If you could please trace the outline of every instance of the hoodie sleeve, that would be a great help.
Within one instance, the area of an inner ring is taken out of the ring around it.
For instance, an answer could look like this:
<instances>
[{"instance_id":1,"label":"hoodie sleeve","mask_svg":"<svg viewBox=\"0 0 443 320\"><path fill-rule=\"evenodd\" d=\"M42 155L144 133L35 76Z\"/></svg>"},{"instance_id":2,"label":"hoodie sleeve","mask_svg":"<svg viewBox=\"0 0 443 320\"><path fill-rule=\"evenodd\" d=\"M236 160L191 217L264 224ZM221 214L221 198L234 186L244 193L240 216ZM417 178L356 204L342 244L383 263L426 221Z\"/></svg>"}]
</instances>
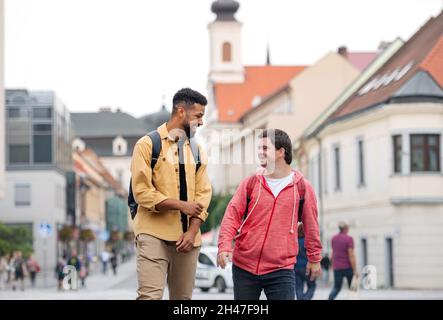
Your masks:
<instances>
[{"instance_id":1,"label":"hoodie sleeve","mask_svg":"<svg viewBox=\"0 0 443 320\"><path fill-rule=\"evenodd\" d=\"M322 246L320 238L318 219L317 201L316 197L315 192L311 184L305 179L305 185L306 189L305 194L305 201L302 216L302 221L305 234L305 245L307 257L309 262L317 263L321 261L322 255Z\"/></svg>"},{"instance_id":2,"label":"hoodie sleeve","mask_svg":"<svg viewBox=\"0 0 443 320\"><path fill-rule=\"evenodd\" d=\"M220 227L218 243L219 252L232 252L232 242L237 233L238 229L242 222L242 218L244 214L246 207L246 203L247 191L246 191L248 179L244 179L239 185L233 197L226 208L224 216Z\"/></svg>"}]
</instances>

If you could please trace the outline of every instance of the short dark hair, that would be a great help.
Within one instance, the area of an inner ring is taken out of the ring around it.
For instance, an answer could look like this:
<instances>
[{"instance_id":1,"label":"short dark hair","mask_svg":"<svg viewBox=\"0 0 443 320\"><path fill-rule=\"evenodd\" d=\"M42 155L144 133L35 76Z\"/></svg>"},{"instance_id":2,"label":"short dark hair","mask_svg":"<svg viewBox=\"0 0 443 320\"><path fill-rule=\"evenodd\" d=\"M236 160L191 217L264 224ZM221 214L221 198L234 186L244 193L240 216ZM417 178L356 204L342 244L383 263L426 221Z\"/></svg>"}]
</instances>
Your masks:
<instances>
[{"instance_id":1,"label":"short dark hair","mask_svg":"<svg viewBox=\"0 0 443 320\"><path fill-rule=\"evenodd\" d=\"M285 152L285 161L289 166L292 162L292 143L290 138L286 132L282 130L278 129L266 129L261 133L259 137L262 138L269 138L275 147L276 150L279 150L280 148L284 148Z\"/></svg>"},{"instance_id":2,"label":"short dark hair","mask_svg":"<svg viewBox=\"0 0 443 320\"><path fill-rule=\"evenodd\" d=\"M207 101L206 97L201 94L200 93L189 88L183 88L176 93L173 98L173 105L172 114L173 114L177 111L177 107L181 104L185 104L186 108L192 106L196 103L205 106L207 105Z\"/></svg>"}]
</instances>

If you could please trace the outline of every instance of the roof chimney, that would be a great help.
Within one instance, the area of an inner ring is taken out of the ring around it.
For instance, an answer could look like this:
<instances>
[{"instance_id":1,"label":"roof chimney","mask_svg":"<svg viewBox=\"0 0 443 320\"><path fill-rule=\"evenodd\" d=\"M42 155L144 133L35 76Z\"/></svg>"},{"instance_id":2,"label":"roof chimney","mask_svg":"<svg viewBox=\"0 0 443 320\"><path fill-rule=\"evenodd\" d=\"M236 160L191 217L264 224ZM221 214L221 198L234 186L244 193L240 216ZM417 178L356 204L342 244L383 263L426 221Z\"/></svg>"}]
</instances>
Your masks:
<instances>
[{"instance_id":1,"label":"roof chimney","mask_svg":"<svg viewBox=\"0 0 443 320\"><path fill-rule=\"evenodd\" d=\"M384 51L391 43L392 42L386 41L382 41L379 43L378 50L380 51Z\"/></svg>"},{"instance_id":2,"label":"roof chimney","mask_svg":"<svg viewBox=\"0 0 443 320\"><path fill-rule=\"evenodd\" d=\"M99 112L111 112L111 107L100 107L99 110Z\"/></svg>"},{"instance_id":3,"label":"roof chimney","mask_svg":"<svg viewBox=\"0 0 443 320\"><path fill-rule=\"evenodd\" d=\"M345 58L347 59L348 57L348 53L347 48L346 46L342 46L338 48L337 52Z\"/></svg>"}]
</instances>

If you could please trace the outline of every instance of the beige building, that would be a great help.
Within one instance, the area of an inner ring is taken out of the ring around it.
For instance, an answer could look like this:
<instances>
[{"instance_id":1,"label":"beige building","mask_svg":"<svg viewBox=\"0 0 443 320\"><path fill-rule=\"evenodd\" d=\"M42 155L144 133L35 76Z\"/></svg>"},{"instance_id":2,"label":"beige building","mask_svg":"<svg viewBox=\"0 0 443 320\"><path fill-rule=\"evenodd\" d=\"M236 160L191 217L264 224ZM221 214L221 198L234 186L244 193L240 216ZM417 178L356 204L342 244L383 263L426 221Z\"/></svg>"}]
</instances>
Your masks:
<instances>
[{"instance_id":1,"label":"beige building","mask_svg":"<svg viewBox=\"0 0 443 320\"><path fill-rule=\"evenodd\" d=\"M254 172L256 168L255 159L256 150L253 135L258 133L258 129L276 128L286 131L293 140L299 137L312 121L321 114L352 81L360 74L360 70L349 61L345 55L331 52L312 65L308 67L288 81L286 85L265 98L242 116L239 121L240 126L236 137L222 145L222 154L230 156L233 160L232 165L225 165L223 174L225 190L233 192L242 178Z\"/></svg>"},{"instance_id":2,"label":"beige building","mask_svg":"<svg viewBox=\"0 0 443 320\"><path fill-rule=\"evenodd\" d=\"M437 17L430 19L414 36L403 45L396 41L388 50L389 54L381 60L376 60L377 69L356 80L359 84L337 105L327 111L328 116L306 130L303 138L298 141L297 156L300 163L306 163L305 172L315 187L319 198L320 222L327 250L330 251L330 240L338 231L337 226L339 221L349 222L351 229L350 235L354 237L359 266L372 265L377 269L377 287L392 287L402 289L443 289L443 215L443 154L443 75L441 66L443 59L443 13Z\"/></svg>"}]
</instances>

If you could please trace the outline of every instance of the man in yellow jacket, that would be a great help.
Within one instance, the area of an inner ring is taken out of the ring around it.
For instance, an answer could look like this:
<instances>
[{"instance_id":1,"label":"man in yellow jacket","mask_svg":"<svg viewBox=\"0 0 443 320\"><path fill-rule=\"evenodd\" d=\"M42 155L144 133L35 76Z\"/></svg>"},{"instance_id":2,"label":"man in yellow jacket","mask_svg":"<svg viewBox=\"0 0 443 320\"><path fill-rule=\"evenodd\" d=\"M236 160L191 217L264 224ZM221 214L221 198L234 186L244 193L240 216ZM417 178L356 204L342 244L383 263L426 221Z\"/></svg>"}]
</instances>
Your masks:
<instances>
[{"instance_id":1,"label":"man in yellow jacket","mask_svg":"<svg viewBox=\"0 0 443 320\"><path fill-rule=\"evenodd\" d=\"M191 148L190 139L201 124L207 102L206 97L186 87L174 94L172 111L170 120L157 129L161 142L161 150L155 166L151 169L153 142L149 136L142 137L135 145L131 165L132 181L131 185L138 207L133 226L136 239L137 253L138 299L162 299L165 283L167 281L170 300L191 299L194 286L196 267L201 244L200 226L206 219L212 192L211 186L207 173L207 158L199 146L200 163L197 167Z\"/></svg>"}]
</instances>

